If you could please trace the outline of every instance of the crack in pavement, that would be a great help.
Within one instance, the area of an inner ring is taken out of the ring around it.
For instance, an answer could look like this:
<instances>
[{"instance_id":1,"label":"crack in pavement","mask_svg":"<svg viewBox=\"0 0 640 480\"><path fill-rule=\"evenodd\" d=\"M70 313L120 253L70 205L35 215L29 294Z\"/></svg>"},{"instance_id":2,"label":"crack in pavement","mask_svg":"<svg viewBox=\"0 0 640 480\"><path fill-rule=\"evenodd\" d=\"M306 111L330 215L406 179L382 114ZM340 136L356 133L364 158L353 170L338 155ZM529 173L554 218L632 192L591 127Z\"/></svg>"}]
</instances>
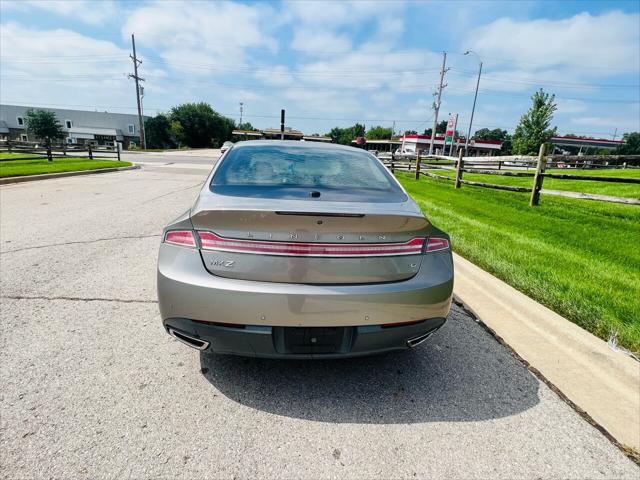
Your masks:
<instances>
[{"instance_id":1,"label":"crack in pavement","mask_svg":"<svg viewBox=\"0 0 640 480\"><path fill-rule=\"evenodd\" d=\"M106 241L118 240L135 239L140 239L158 237L162 236L159 234L146 234L148 235L128 236L124 236L103 238L91 240L79 241L72 241L60 243L43 245L30 247L26 247L12 250L0 251L0 255L30 250L62 246L78 244L88 244Z\"/></svg>"},{"instance_id":2,"label":"crack in pavement","mask_svg":"<svg viewBox=\"0 0 640 480\"><path fill-rule=\"evenodd\" d=\"M142 204L146 204L153 201L173 194L182 192L193 188L202 186L203 182L200 182L196 184L166 193L152 198L142 202Z\"/></svg>"},{"instance_id":3,"label":"crack in pavement","mask_svg":"<svg viewBox=\"0 0 640 480\"><path fill-rule=\"evenodd\" d=\"M56 300L75 301L89 302L96 301L106 302L127 303L152 304L158 304L157 300L124 299L112 298L90 297L81 297L59 296L52 297L44 296L34 296L12 295L2 295L0 298L16 300L41 300L52 301Z\"/></svg>"}]
</instances>

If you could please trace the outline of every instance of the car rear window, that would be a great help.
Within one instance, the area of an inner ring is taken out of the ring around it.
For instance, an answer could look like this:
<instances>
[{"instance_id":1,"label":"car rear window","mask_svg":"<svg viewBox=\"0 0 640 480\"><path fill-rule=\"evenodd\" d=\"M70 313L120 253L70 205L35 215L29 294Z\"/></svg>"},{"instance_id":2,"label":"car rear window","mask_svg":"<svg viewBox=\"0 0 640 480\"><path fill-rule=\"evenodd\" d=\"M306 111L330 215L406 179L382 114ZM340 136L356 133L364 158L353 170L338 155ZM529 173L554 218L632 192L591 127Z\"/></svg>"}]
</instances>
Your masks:
<instances>
[{"instance_id":1,"label":"car rear window","mask_svg":"<svg viewBox=\"0 0 640 480\"><path fill-rule=\"evenodd\" d=\"M225 157L213 177L210 188L215 193L259 197L303 197L308 195L310 189L320 191L325 200L352 200L371 201L370 197L382 194L388 194L400 201L406 197L383 165L375 158L361 150L342 149L322 147L270 145L236 146ZM353 197L364 197L360 200Z\"/></svg>"}]
</instances>

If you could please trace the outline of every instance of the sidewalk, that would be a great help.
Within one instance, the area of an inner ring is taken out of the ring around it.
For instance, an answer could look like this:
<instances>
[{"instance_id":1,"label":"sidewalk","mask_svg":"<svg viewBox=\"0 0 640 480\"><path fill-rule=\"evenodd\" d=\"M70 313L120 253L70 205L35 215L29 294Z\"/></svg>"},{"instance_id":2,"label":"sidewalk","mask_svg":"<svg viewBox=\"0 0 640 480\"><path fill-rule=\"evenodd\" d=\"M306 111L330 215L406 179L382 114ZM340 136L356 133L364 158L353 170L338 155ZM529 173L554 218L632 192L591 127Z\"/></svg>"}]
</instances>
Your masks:
<instances>
[{"instance_id":1,"label":"sidewalk","mask_svg":"<svg viewBox=\"0 0 640 480\"><path fill-rule=\"evenodd\" d=\"M620 352L613 351L608 344L543 306L458 255L453 254L456 272L454 294L469 309L490 329L579 408L585 412L621 444L640 453L640 363Z\"/></svg>"}]
</instances>

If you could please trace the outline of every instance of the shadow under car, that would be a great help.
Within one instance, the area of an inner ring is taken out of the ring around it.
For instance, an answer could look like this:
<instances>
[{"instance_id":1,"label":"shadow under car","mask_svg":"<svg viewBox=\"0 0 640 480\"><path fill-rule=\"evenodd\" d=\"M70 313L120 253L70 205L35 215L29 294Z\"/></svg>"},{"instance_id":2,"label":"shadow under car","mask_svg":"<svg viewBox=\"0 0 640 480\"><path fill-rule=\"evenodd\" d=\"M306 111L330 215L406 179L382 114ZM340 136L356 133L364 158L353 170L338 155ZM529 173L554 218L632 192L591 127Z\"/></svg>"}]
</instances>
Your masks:
<instances>
[{"instance_id":1,"label":"shadow under car","mask_svg":"<svg viewBox=\"0 0 640 480\"><path fill-rule=\"evenodd\" d=\"M339 423L403 424L447 421L474 421L505 417L527 410L538 403L538 380L515 358L486 331L458 307L454 306L444 327L427 341L414 349L399 353L339 360L270 360L201 353L202 374L221 393L240 404L277 415L324 422Z\"/></svg>"}]
</instances>

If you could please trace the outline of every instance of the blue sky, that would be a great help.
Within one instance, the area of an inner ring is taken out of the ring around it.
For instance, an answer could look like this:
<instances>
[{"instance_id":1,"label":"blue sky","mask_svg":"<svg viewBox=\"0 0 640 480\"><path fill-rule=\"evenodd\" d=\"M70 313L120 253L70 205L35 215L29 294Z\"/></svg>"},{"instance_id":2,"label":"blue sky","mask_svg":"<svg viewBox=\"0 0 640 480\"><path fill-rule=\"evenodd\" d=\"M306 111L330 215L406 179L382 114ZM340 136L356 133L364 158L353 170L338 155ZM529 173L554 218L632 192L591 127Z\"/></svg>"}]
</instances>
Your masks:
<instances>
[{"instance_id":1,"label":"blue sky","mask_svg":"<svg viewBox=\"0 0 640 480\"><path fill-rule=\"evenodd\" d=\"M135 91L131 80L130 35L135 32L138 52L143 61L139 75L145 77L145 114L154 114L186 101L207 101L219 112L238 119L240 102L244 102L244 119L259 127L278 126L280 107L287 110L287 125L311 133L326 133L332 126L348 126L357 121L368 125L395 126L396 131L423 130L433 123L432 101L444 50L448 55L441 118L454 111L460 115L459 130L467 131L479 58L484 65L473 130L485 127L512 130L529 105L531 93L541 87L557 96L558 108L554 121L560 132L610 138L615 132L640 131L640 2L541 1L537 2L364 2L172 2L0 1L0 101L8 103L128 112L135 112ZM479 55L461 55L468 49Z\"/></svg>"}]
</instances>

